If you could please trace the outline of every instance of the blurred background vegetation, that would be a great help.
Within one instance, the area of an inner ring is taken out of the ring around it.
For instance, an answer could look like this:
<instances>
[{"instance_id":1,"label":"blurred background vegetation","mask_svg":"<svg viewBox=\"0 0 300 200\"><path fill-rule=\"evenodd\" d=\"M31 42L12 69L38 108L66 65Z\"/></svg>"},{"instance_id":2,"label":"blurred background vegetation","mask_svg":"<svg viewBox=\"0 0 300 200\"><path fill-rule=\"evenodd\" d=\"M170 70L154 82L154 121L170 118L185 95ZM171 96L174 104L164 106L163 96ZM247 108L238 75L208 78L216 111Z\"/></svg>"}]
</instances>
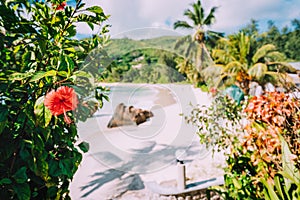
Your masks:
<instances>
[{"instance_id":1,"label":"blurred background vegetation","mask_svg":"<svg viewBox=\"0 0 300 200\"><path fill-rule=\"evenodd\" d=\"M136 40L128 38L111 39L110 42L106 48L107 54L111 57L114 64L112 67L112 73L107 73L104 77L104 82L122 82L145 83L172 83L176 82L191 83L196 85L201 81L195 72L196 71L190 72L188 70L195 70L192 66L191 69L180 69L180 64L186 57L186 49L191 41L182 39L187 36L164 36L150 39ZM225 36L223 39L229 39L234 37L242 32L247 36L251 36L251 41L252 39L249 55L253 55L258 49L264 45L271 44L275 46L277 51L283 54L283 62L295 62L300 61L300 20L296 19L291 21L291 26L287 26L281 29L280 30L272 20L268 21L268 29L263 32L259 29L257 20L252 19L249 23L237 33ZM205 42L206 46L210 54L218 47L218 42L217 41ZM295 71L291 71L291 73L295 73ZM194 64L187 60L192 65Z\"/></svg>"}]
</instances>

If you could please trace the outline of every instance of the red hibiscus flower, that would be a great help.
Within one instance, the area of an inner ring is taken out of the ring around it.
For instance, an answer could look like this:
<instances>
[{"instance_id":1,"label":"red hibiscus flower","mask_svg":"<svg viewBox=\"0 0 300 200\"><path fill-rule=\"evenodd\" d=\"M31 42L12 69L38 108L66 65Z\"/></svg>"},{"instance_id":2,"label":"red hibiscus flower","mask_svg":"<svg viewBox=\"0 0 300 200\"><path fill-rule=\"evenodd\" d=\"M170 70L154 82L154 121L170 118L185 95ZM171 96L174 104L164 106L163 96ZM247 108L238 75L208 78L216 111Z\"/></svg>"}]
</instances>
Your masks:
<instances>
[{"instance_id":1,"label":"red hibiscus flower","mask_svg":"<svg viewBox=\"0 0 300 200\"><path fill-rule=\"evenodd\" d=\"M53 90L47 94L44 101L44 105L49 109L52 114L52 115L57 116L63 114L64 114L64 118L66 123L69 124L71 123L71 119L67 116L66 112L69 111L74 110L76 109L79 102L76 94L73 88L72 88L65 86L61 86L63 87L59 87L56 91Z\"/></svg>"},{"instance_id":2,"label":"red hibiscus flower","mask_svg":"<svg viewBox=\"0 0 300 200\"><path fill-rule=\"evenodd\" d=\"M57 5L51 5L56 9L54 10L60 11L64 10L64 9L67 4L66 2L62 2L61 4Z\"/></svg>"}]
</instances>

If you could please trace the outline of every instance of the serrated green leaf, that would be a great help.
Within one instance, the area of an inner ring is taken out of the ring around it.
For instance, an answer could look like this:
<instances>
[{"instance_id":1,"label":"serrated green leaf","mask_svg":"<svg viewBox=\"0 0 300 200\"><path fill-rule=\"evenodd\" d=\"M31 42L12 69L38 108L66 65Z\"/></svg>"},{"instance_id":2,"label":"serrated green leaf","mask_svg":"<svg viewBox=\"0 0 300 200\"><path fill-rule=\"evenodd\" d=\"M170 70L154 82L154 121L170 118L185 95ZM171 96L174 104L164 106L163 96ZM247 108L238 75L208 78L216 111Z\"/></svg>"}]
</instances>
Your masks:
<instances>
[{"instance_id":1,"label":"serrated green leaf","mask_svg":"<svg viewBox=\"0 0 300 200\"><path fill-rule=\"evenodd\" d=\"M30 200L31 194L30 188L28 184L26 183L22 183L24 184L17 184L13 186L14 191L16 194L18 198L19 199L26 200Z\"/></svg>"},{"instance_id":2,"label":"serrated green leaf","mask_svg":"<svg viewBox=\"0 0 300 200\"><path fill-rule=\"evenodd\" d=\"M26 182L28 178L26 172L27 168L25 167L23 167L19 169L13 176L14 180L18 183L24 183Z\"/></svg>"},{"instance_id":3,"label":"serrated green leaf","mask_svg":"<svg viewBox=\"0 0 300 200\"><path fill-rule=\"evenodd\" d=\"M36 117L37 123L38 124L42 126L42 127L46 127L50 123L52 116L52 115L49 109L45 107L44 102L45 97L44 96L40 96L35 103L34 108L34 113Z\"/></svg>"},{"instance_id":4,"label":"serrated green leaf","mask_svg":"<svg viewBox=\"0 0 300 200\"><path fill-rule=\"evenodd\" d=\"M85 142L82 142L78 145L79 147L84 153L88 152L89 148L89 143Z\"/></svg>"},{"instance_id":5,"label":"serrated green leaf","mask_svg":"<svg viewBox=\"0 0 300 200\"><path fill-rule=\"evenodd\" d=\"M65 175L67 175L70 179L73 175L72 171L73 167L74 164L71 159L63 159L59 161L59 168L60 168L62 173Z\"/></svg>"}]
</instances>

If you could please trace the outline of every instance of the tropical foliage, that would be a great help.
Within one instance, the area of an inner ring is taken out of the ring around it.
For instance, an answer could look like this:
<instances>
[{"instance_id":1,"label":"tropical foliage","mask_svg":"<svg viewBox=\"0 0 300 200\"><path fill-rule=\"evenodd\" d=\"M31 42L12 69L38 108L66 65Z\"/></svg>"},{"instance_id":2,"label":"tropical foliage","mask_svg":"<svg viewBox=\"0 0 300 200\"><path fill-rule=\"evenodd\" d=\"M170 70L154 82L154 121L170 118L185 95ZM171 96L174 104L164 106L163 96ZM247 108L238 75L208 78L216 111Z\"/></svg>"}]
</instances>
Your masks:
<instances>
[{"instance_id":1,"label":"tropical foliage","mask_svg":"<svg viewBox=\"0 0 300 200\"><path fill-rule=\"evenodd\" d=\"M265 44L254 51L252 45L255 41L253 36L246 35L243 31L225 38L221 39L216 47L212 52L212 56L216 64L217 65L212 65L205 69L203 73L211 87L224 88L236 83L247 95L250 89L249 85L251 81L257 82L259 85L264 86L268 83L271 83L276 86L286 86L288 79L287 72L297 72L288 63L284 62L285 58L284 54L278 52L275 46L271 44Z\"/></svg>"},{"instance_id":2,"label":"tropical foliage","mask_svg":"<svg viewBox=\"0 0 300 200\"><path fill-rule=\"evenodd\" d=\"M180 71L190 74L192 73L199 78L191 77L192 82L198 81L198 83L204 84L203 78L201 74L203 69L213 64L207 49L205 45L205 41L209 42L210 44L214 44L223 34L206 29L215 22L215 14L217 7L211 8L208 15L206 17L205 12L200 0L197 0L197 2L190 5L192 8L184 11L184 16L186 16L191 22L184 21L180 20L174 23L174 29L181 28L194 30L193 35L189 35L178 40L175 46L176 50L181 44L188 44L184 53L185 59L180 60L179 67ZM190 67L192 64L193 68Z\"/></svg>"},{"instance_id":3,"label":"tropical foliage","mask_svg":"<svg viewBox=\"0 0 300 200\"><path fill-rule=\"evenodd\" d=\"M0 5L0 39L0 59L1 66L0 73L0 193L1 199L69 199L69 184L81 161L83 152L88 151L88 144L84 142L77 144L78 136L76 125L77 120L86 120L102 103L101 87L93 98L88 98L95 92L94 81L101 72L96 67L100 63L92 62L94 54L92 50L103 46L107 38L104 34L107 32L106 26L102 28L100 35L84 40L76 40L76 24L81 23L87 23L92 29L97 25L101 25L107 18L100 6L95 6L87 8L81 0L77 0L73 6L68 5L65 1L57 0L36 1L14 0L9 1L1 0Z\"/></svg>"}]
</instances>

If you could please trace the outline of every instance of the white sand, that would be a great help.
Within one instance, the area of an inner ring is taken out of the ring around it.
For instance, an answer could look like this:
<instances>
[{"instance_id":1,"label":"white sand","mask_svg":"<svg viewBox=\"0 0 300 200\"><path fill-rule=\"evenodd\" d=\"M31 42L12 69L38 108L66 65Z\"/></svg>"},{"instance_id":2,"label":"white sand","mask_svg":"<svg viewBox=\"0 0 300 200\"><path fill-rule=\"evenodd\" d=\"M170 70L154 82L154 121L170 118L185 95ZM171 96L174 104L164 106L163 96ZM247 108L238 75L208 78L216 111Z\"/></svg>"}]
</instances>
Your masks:
<instances>
[{"instance_id":1,"label":"white sand","mask_svg":"<svg viewBox=\"0 0 300 200\"><path fill-rule=\"evenodd\" d=\"M140 107L144 109L151 109L154 114L153 118L147 122L138 126L130 126L111 129L105 128L112 114L114 108L120 100L113 96L111 100L104 109L96 113L95 116L84 123L79 123L79 132L81 140L86 141L90 144L90 151L83 156L83 160L70 186L71 196L73 200L82 199L153 199L160 199L145 187L145 183L149 181L155 181L159 183L176 179L176 159L175 154L179 150L184 152L182 157L186 161L187 175L189 182L197 181L222 175L223 171L218 167L224 163L222 155L217 155L213 160L210 152L205 149L204 145L200 145L198 137L195 133L195 128L186 124L180 113L188 114L191 109L189 103L207 105L211 102L207 93L186 85L139 85L137 91L141 88L145 87L149 87L155 90L152 96L138 97L138 91L127 98L126 105L133 103L135 107Z\"/></svg>"}]
</instances>

